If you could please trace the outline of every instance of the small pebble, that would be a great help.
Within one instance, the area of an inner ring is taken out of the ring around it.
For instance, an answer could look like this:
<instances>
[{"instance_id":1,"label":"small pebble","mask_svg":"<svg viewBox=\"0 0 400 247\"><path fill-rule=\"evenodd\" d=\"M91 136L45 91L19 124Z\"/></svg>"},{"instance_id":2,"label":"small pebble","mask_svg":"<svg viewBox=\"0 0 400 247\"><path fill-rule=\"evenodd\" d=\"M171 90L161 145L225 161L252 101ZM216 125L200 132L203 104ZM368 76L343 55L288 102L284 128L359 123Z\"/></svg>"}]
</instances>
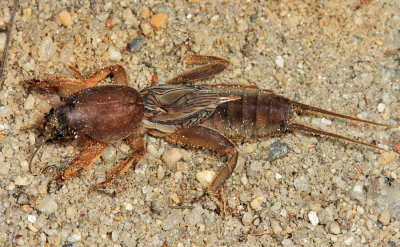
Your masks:
<instances>
[{"instance_id":1,"label":"small pebble","mask_svg":"<svg viewBox=\"0 0 400 247\"><path fill-rule=\"evenodd\" d=\"M31 177L25 176L27 175L21 175L23 176L19 176L15 178L14 183L15 185L20 186L26 186L30 184L31 184Z\"/></svg>"},{"instance_id":2,"label":"small pebble","mask_svg":"<svg viewBox=\"0 0 400 247\"><path fill-rule=\"evenodd\" d=\"M19 205L25 205L29 204L29 201L28 196L24 193L23 193L18 197L17 202Z\"/></svg>"},{"instance_id":3,"label":"small pebble","mask_svg":"<svg viewBox=\"0 0 400 247\"><path fill-rule=\"evenodd\" d=\"M28 97L28 99L27 97L25 101L24 108L26 110L32 110L35 105L35 96L34 98L32 94L31 93Z\"/></svg>"},{"instance_id":4,"label":"small pebble","mask_svg":"<svg viewBox=\"0 0 400 247\"><path fill-rule=\"evenodd\" d=\"M331 233L337 235L341 233L341 230L337 222L333 222L329 224L329 228Z\"/></svg>"},{"instance_id":5,"label":"small pebble","mask_svg":"<svg viewBox=\"0 0 400 247\"><path fill-rule=\"evenodd\" d=\"M81 241L81 233L79 232L80 233L75 233L71 235L68 239L69 242L74 242Z\"/></svg>"},{"instance_id":6,"label":"small pebble","mask_svg":"<svg viewBox=\"0 0 400 247\"><path fill-rule=\"evenodd\" d=\"M143 18L148 19L150 16L150 11L146 9L145 9L141 11L140 14Z\"/></svg>"},{"instance_id":7,"label":"small pebble","mask_svg":"<svg viewBox=\"0 0 400 247\"><path fill-rule=\"evenodd\" d=\"M254 153L257 149L257 144L249 144L245 146L244 149L246 153Z\"/></svg>"},{"instance_id":8,"label":"small pebble","mask_svg":"<svg viewBox=\"0 0 400 247\"><path fill-rule=\"evenodd\" d=\"M359 184L355 184L349 194L350 198L353 199L357 200L361 202L364 202L365 200L365 194L363 186Z\"/></svg>"},{"instance_id":9,"label":"small pebble","mask_svg":"<svg viewBox=\"0 0 400 247\"><path fill-rule=\"evenodd\" d=\"M310 223L314 226L317 226L319 222L318 216L317 215L315 211L310 211L308 214L309 219Z\"/></svg>"},{"instance_id":10,"label":"small pebble","mask_svg":"<svg viewBox=\"0 0 400 247\"><path fill-rule=\"evenodd\" d=\"M172 201L176 204L179 204L180 203L180 199L178 195L175 193L173 193L171 197Z\"/></svg>"},{"instance_id":11,"label":"small pebble","mask_svg":"<svg viewBox=\"0 0 400 247\"><path fill-rule=\"evenodd\" d=\"M275 60L276 65L281 68L285 67L284 66L284 60L282 56L277 56Z\"/></svg>"},{"instance_id":12,"label":"small pebble","mask_svg":"<svg viewBox=\"0 0 400 247\"><path fill-rule=\"evenodd\" d=\"M286 217L287 215L287 211L284 209L282 209L280 213L280 214L282 217Z\"/></svg>"},{"instance_id":13,"label":"small pebble","mask_svg":"<svg viewBox=\"0 0 400 247\"><path fill-rule=\"evenodd\" d=\"M195 207L190 213L185 216L185 221L189 226L193 226L197 225L203 221L203 208L199 207Z\"/></svg>"},{"instance_id":14,"label":"small pebble","mask_svg":"<svg viewBox=\"0 0 400 247\"><path fill-rule=\"evenodd\" d=\"M378 112L382 113L385 109L386 105L382 103L378 104L377 108Z\"/></svg>"},{"instance_id":15,"label":"small pebble","mask_svg":"<svg viewBox=\"0 0 400 247\"><path fill-rule=\"evenodd\" d=\"M380 164L383 165L385 165L395 160L397 156L398 155L394 152L390 151L387 151L383 152L380 156L380 160L381 160Z\"/></svg>"},{"instance_id":16,"label":"small pebble","mask_svg":"<svg viewBox=\"0 0 400 247\"><path fill-rule=\"evenodd\" d=\"M382 40L378 39L374 42L379 46L382 46L384 44Z\"/></svg>"},{"instance_id":17,"label":"small pebble","mask_svg":"<svg viewBox=\"0 0 400 247\"><path fill-rule=\"evenodd\" d=\"M330 126L332 123L332 121L324 118L322 118L321 121L324 125Z\"/></svg>"},{"instance_id":18,"label":"small pebble","mask_svg":"<svg viewBox=\"0 0 400 247\"><path fill-rule=\"evenodd\" d=\"M54 198L52 196L48 195L49 196L46 196L41 200L39 205L36 208L40 211L44 213L46 213L50 214L56 212L58 208L58 205Z\"/></svg>"},{"instance_id":19,"label":"small pebble","mask_svg":"<svg viewBox=\"0 0 400 247\"><path fill-rule=\"evenodd\" d=\"M183 155L182 154L180 150L181 149L173 148L172 150L165 152L162 158L162 159L166 164L167 166L172 167L181 159Z\"/></svg>"},{"instance_id":20,"label":"small pebble","mask_svg":"<svg viewBox=\"0 0 400 247\"><path fill-rule=\"evenodd\" d=\"M125 201L124 206L124 208L128 211L132 211L133 209L133 205L130 203L126 203Z\"/></svg>"},{"instance_id":21,"label":"small pebble","mask_svg":"<svg viewBox=\"0 0 400 247\"><path fill-rule=\"evenodd\" d=\"M300 177L295 179L294 181L294 185L297 191L308 191L310 188L310 186L307 178L303 176Z\"/></svg>"},{"instance_id":22,"label":"small pebble","mask_svg":"<svg viewBox=\"0 0 400 247\"><path fill-rule=\"evenodd\" d=\"M282 231L282 229L279 223L280 222L274 221L271 222L271 227L274 234L277 235L281 233Z\"/></svg>"},{"instance_id":23,"label":"small pebble","mask_svg":"<svg viewBox=\"0 0 400 247\"><path fill-rule=\"evenodd\" d=\"M28 221L31 223L35 223L36 219L36 216L32 215L28 215Z\"/></svg>"},{"instance_id":24,"label":"small pebble","mask_svg":"<svg viewBox=\"0 0 400 247\"><path fill-rule=\"evenodd\" d=\"M39 231L38 230L34 225L30 224L28 224L28 226L29 230L30 230L35 233Z\"/></svg>"},{"instance_id":25,"label":"small pebble","mask_svg":"<svg viewBox=\"0 0 400 247\"><path fill-rule=\"evenodd\" d=\"M204 170L202 171L201 171L196 174L196 178L200 183L203 187L207 187L212 181L216 175L216 173L212 170Z\"/></svg>"},{"instance_id":26,"label":"small pebble","mask_svg":"<svg viewBox=\"0 0 400 247\"><path fill-rule=\"evenodd\" d=\"M131 9L130 8L126 8L123 12L122 14L122 18L123 18L125 24L133 26L137 26L138 22L137 18L136 17L133 13Z\"/></svg>"},{"instance_id":27,"label":"small pebble","mask_svg":"<svg viewBox=\"0 0 400 247\"><path fill-rule=\"evenodd\" d=\"M55 54L57 50L57 46L53 41L51 37L47 36L41 40L38 51L39 59L39 60L44 61L46 61L51 58Z\"/></svg>"},{"instance_id":28,"label":"small pebble","mask_svg":"<svg viewBox=\"0 0 400 247\"><path fill-rule=\"evenodd\" d=\"M129 50L133 53L135 53L139 51L147 41L147 38L141 35L137 37L129 43Z\"/></svg>"},{"instance_id":29,"label":"small pebble","mask_svg":"<svg viewBox=\"0 0 400 247\"><path fill-rule=\"evenodd\" d=\"M62 25L66 27L70 26L74 24L71 14L66 10L64 10L60 12L57 17L57 24Z\"/></svg>"},{"instance_id":30,"label":"small pebble","mask_svg":"<svg viewBox=\"0 0 400 247\"><path fill-rule=\"evenodd\" d=\"M262 209L263 207L264 198L263 196L259 196L255 198L251 201L251 203L250 204L252 208L256 211L258 211Z\"/></svg>"},{"instance_id":31,"label":"small pebble","mask_svg":"<svg viewBox=\"0 0 400 247\"><path fill-rule=\"evenodd\" d=\"M282 175L278 173L276 173L275 176L275 177L278 182L281 178L282 180Z\"/></svg>"},{"instance_id":32,"label":"small pebble","mask_svg":"<svg viewBox=\"0 0 400 247\"><path fill-rule=\"evenodd\" d=\"M354 241L354 237L352 236L345 238L343 242L345 245L350 246L351 246L353 241Z\"/></svg>"},{"instance_id":33,"label":"small pebble","mask_svg":"<svg viewBox=\"0 0 400 247\"><path fill-rule=\"evenodd\" d=\"M243 214L242 221L243 225L247 226L251 224L253 220L253 216L250 212L246 212Z\"/></svg>"},{"instance_id":34,"label":"small pebble","mask_svg":"<svg viewBox=\"0 0 400 247\"><path fill-rule=\"evenodd\" d=\"M387 209L383 210L379 216L378 220L383 224L381 225L387 226L385 225L389 225L391 219L391 215L390 211L386 208Z\"/></svg>"},{"instance_id":35,"label":"small pebble","mask_svg":"<svg viewBox=\"0 0 400 247\"><path fill-rule=\"evenodd\" d=\"M30 17L32 12L31 8L25 8L22 10L23 16Z\"/></svg>"},{"instance_id":36,"label":"small pebble","mask_svg":"<svg viewBox=\"0 0 400 247\"><path fill-rule=\"evenodd\" d=\"M20 238L16 240L16 245L21 246L25 246L26 245L24 239Z\"/></svg>"},{"instance_id":37,"label":"small pebble","mask_svg":"<svg viewBox=\"0 0 400 247\"><path fill-rule=\"evenodd\" d=\"M289 149L287 144L286 143L277 141L277 142L272 143L268 148L268 155L267 159L268 161L272 161L283 158L287 155Z\"/></svg>"},{"instance_id":38,"label":"small pebble","mask_svg":"<svg viewBox=\"0 0 400 247\"><path fill-rule=\"evenodd\" d=\"M183 217L183 211L181 210L173 210L165 219L163 223L162 224L162 228L167 231L172 229L176 226L182 223Z\"/></svg>"},{"instance_id":39,"label":"small pebble","mask_svg":"<svg viewBox=\"0 0 400 247\"><path fill-rule=\"evenodd\" d=\"M9 173L10 167L10 163L0 163L0 175L7 175Z\"/></svg>"},{"instance_id":40,"label":"small pebble","mask_svg":"<svg viewBox=\"0 0 400 247\"><path fill-rule=\"evenodd\" d=\"M113 145L109 145L104 151L102 155L102 157L105 162L113 162L115 159L116 154L116 150L114 146Z\"/></svg>"},{"instance_id":41,"label":"small pebble","mask_svg":"<svg viewBox=\"0 0 400 247\"><path fill-rule=\"evenodd\" d=\"M121 52L117 50L113 47L111 46L109 49L109 58L112 60L121 60L122 58Z\"/></svg>"},{"instance_id":42,"label":"small pebble","mask_svg":"<svg viewBox=\"0 0 400 247\"><path fill-rule=\"evenodd\" d=\"M121 146L120 144L119 149L122 153L127 154L128 154L128 153L130 149L129 145L128 145L125 143L121 143Z\"/></svg>"},{"instance_id":43,"label":"small pebble","mask_svg":"<svg viewBox=\"0 0 400 247\"><path fill-rule=\"evenodd\" d=\"M246 175L243 175L240 179L243 185L247 185L248 183L248 179Z\"/></svg>"},{"instance_id":44,"label":"small pebble","mask_svg":"<svg viewBox=\"0 0 400 247\"><path fill-rule=\"evenodd\" d=\"M165 170L163 166L161 165L159 165L157 169L157 177L160 181L161 180L165 177Z\"/></svg>"},{"instance_id":45,"label":"small pebble","mask_svg":"<svg viewBox=\"0 0 400 247\"><path fill-rule=\"evenodd\" d=\"M117 231L112 231L111 235L113 243L114 242L116 242L118 240L119 236L119 232ZM114 246L116 246L115 244Z\"/></svg>"},{"instance_id":46,"label":"small pebble","mask_svg":"<svg viewBox=\"0 0 400 247\"><path fill-rule=\"evenodd\" d=\"M149 22L147 21L142 21L140 25L142 32L145 36L150 36L152 32L152 28Z\"/></svg>"},{"instance_id":47,"label":"small pebble","mask_svg":"<svg viewBox=\"0 0 400 247\"><path fill-rule=\"evenodd\" d=\"M75 206L71 206L67 208L66 211L66 217L69 219L74 219L76 217L78 212L77 211L76 207Z\"/></svg>"},{"instance_id":48,"label":"small pebble","mask_svg":"<svg viewBox=\"0 0 400 247\"><path fill-rule=\"evenodd\" d=\"M155 15L151 17L150 22L151 26L154 28L158 29L165 28L168 22L168 14L163 12L159 12L161 13L155 14Z\"/></svg>"}]
</instances>

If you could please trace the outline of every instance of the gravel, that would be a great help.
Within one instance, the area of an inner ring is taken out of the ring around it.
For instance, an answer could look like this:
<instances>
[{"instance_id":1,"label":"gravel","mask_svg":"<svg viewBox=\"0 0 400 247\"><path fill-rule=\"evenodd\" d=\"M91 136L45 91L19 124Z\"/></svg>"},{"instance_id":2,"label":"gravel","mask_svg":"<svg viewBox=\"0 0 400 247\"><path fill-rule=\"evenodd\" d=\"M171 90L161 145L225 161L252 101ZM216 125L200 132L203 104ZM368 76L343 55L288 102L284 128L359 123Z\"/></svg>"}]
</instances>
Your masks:
<instances>
[{"instance_id":1,"label":"gravel","mask_svg":"<svg viewBox=\"0 0 400 247\"><path fill-rule=\"evenodd\" d=\"M35 157L35 171L50 166L42 175L30 176L28 164L34 148L41 140L37 127L50 106L47 101L57 102L58 98L40 91L28 89L24 80L49 76L75 76L67 67L72 64L86 76L102 66L118 63L127 69L130 85L139 90L151 84L152 77L156 72L160 83L192 67L181 63L185 53L195 53L222 57L231 61L228 69L213 78L202 80L200 84L238 84L271 90L290 99L329 110L397 126L400 118L399 28L400 22L398 3L392 0L376 1L180 1L75 1L20 1L20 8L16 16L0 94L0 239L0 246L262 246L399 246L400 193L400 164L399 155L329 138L314 136L296 131L281 135L237 144L239 155L238 165L223 187L223 197L227 205L226 218L222 218L215 203L206 196L192 203L193 199L198 198L215 175L207 175L206 182L198 182L196 174L204 171L218 173L227 159L215 152L170 144L163 138L146 135L147 153L140 163L101 191L92 191L92 186L102 179L134 150L123 141L110 145L89 171L83 170L55 193L47 193L47 184L55 175L56 170L63 167L77 155L83 144L77 141L46 143ZM366 125L344 120L303 113L293 121L389 148L400 140L400 129ZM0 51L5 44L5 34L11 13L13 1L3 1L0 16ZM105 25L114 10L110 30Z\"/></svg>"}]
</instances>

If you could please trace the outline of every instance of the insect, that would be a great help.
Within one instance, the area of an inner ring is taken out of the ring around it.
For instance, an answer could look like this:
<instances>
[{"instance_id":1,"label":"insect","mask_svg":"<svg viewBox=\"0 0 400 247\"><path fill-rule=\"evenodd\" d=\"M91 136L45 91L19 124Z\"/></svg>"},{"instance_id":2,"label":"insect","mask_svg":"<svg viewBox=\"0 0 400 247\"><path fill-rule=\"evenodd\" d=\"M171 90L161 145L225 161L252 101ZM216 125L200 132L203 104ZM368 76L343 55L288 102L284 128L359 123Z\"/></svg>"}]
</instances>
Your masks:
<instances>
[{"instance_id":1,"label":"insect","mask_svg":"<svg viewBox=\"0 0 400 247\"><path fill-rule=\"evenodd\" d=\"M105 180L94 187L99 188L125 173L132 165L137 163L147 153L144 138L145 133L163 137L174 144L204 148L214 150L228 156L228 161L206 189L206 193L222 207L220 189L232 174L238 160L238 152L234 141L252 141L282 134L287 131L302 131L307 133L332 137L375 148L382 149L374 145L336 134L313 128L294 121L295 113L310 112L382 126L391 126L332 112L290 100L275 94L269 90L264 90L253 87L243 87L231 85L201 86L187 85L193 81L208 78L225 70L230 62L221 58L211 56L187 55L184 59L187 64L200 64L200 66L177 75L162 85L154 85L146 88L139 92L129 86L125 69L119 65L111 65L98 70L87 79L79 71L72 69L79 79L64 77L50 77L28 80L29 85L57 93L64 97L63 103L51 110L43 120L41 130L46 137L44 142L56 140L77 138L84 142L84 147L80 154L63 169L57 175L49 185L51 189L57 189L80 170L88 168L103 152L108 144L124 139L132 146L132 154L109 172ZM94 86L100 81L111 74L114 76L114 82L118 85Z\"/></svg>"}]
</instances>

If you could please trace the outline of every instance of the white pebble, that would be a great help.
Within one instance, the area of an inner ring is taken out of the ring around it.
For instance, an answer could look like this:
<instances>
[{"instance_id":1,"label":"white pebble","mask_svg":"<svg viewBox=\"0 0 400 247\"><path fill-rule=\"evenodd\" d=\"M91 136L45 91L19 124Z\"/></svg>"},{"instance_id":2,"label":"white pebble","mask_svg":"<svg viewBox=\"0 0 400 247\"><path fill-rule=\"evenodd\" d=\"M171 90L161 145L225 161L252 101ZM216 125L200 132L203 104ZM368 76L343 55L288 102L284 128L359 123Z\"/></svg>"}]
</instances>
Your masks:
<instances>
[{"instance_id":1,"label":"white pebble","mask_svg":"<svg viewBox=\"0 0 400 247\"><path fill-rule=\"evenodd\" d=\"M377 108L378 112L382 113L383 112L384 112L386 105L382 103L381 103L379 104L378 104Z\"/></svg>"},{"instance_id":2,"label":"white pebble","mask_svg":"<svg viewBox=\"0 0 400 247\"><path fill-rule=\"evenodd\" d=\"M348 237L342 242L346 245L349 246L351 246L353 241L354 241L354 237L352 236Z\"/></svg>"},{"instance_id":3,"label":"white pebble","mask_svg":"<svg viewBox=\"0 0 400 247\"><path fill-rule=\"evenodd\" d=\"M183 156L180 150L176 148L173 148L173 149L167 152L165 152L162 158L165 163L170 167L176 164L182 157Z\"/></svg>"},{"instance_id":4,"label":"white pebble","mask_svg":"<svg viewBox=\"0 0 400 247\"><path fill-rule=\"evenodd\" d=\"M81 241L81 234L79 231L78 233L72 234L68 239L68 241L73 242Z\"/></svg>"},{"instance_id":5,"label":"white pebble","mask_svg":"<svg viewBox=\"0 0 400 247\"><path fill-rule=\"evenodd\" d=\"M56 212L58 208L58 205L54 198L48 195L43 198L40 203L37 207L38 210L44 213L46 213L50 214Z\"/></svg>"},{"instance_id":6,"label":"white pebble","mask_svg":"<svg viewBox=\"0 0 400 247\"><path fill-rule=\"evenodd\" d=\"M262 207L264 199L264 197L263 196L259 196L255 198L251 201L251 203L250 204L252 208L256 211L258 211L262 209L264 207Z\"/></svg>"},{"instance_id":7,"label":"white pebble","mask_svg":"<svg viewBox=\"0 0 400 247\"><path fill-rule=\"evenodd\" d=\"M330 126L332 123L332 121L324 118L322 118L321 121L324 125Z\"/></svg>"},{"instance_id":8,"label":"white pebble","mask_svg":"<svg viewBox=\"0 0 400 247\"><path fill-rule=\"evenodd\" d=\"M32 223L34 223L36 220L36 216L32 215L28 215L28 221Z\"/></svg>"},{"instance_id":9,"label":"white pebble","mask_svg":"<svg viewBox=\"0 0 400 247\"><path fill-rule=\"evenodd\" d=\"M55 43L53 41L48 35L41 40L40 45L38 50L39 60L43 61L47 61L48 60L56 53L57 47Z\"/></svg>"},{"instance_id":10,"label":"white pebble","mask_svg":"<svg viewBox=\"0 0 400 247\"><path fill-rule=\"evenodd\" d=\"M125 201L124 206L124 208L128 211L132 211L133 209L133 205L130 203L126 203Z\"/></svg>"},{"instance_id":11,"label":"white pebble","mask_svg":"<svg viewBox=\"0 0 400 247\"><path fill-rule=\"evenodd\" d=\"M27 175L24 175L16 177L14 181L15 185L20 186L26 186L30 184L31 184L31 177L25 176Z\"/></svg>"},{"instance_id":12,"label":"white pebble","mask_svg":"<svg viewBox=\"0 0 400 247\"><path fill-rule=\"evenodd\" d=\"M243 214L242 221L243 225L245 225L246 226L251 224L253 220L253 217L251 213L250 212L246 212Z\"/></svg>"},{"instance_id":13,"label":"white pebble","mask_svg":"<svg viewBox=\"0 0 400 247\"><path fill-rule=\"evenodd\" d=\"M114 47L110 47L109 50L109 56L111 60L120 60L122 59L122 55L121 55L120 51L116 50Z\"/></svg>"},{"instance_id":14,"label":"white pebble","mask_svg":"<svg viewBox=\"0 0 400 247\"><path fill-rule=\"evenodd\" d=\"M164 153L164 149L159 147L154 146L156 145L150 144L149 144L147 148L147 150L149 153L151 155L157 158L158 158Z\"/></svg>"},{"instance_id":15,"label":"white pebble","mask_svg":"<svg viewBox=\"0 0 400 247\"><path fill-rule=\"evenodd\" d=\"M0 163L0 175L7 175L9 173L10 167L10 163Z\"/></svg>"},{"instance_id":16,"label":"white pebble","mask_svg":"<svg viewBox=\"0 0 400 247\"><path fill-rule=\"evenodd\" d=\"M191 15L190 13L186 15L186 18L189 19L192 17L192 13Z\"/></svg>"},{"instance_id":17,"label":"white pebble","mask_svg":"<svg viewBox=\"0 0 400 247\"><path fill-rule=\"evenodd\" d=\"M274 221L271 222L271 227L274 234L277 235L281 233L283 229L281 227L279 223L280 222Z\"/></svg>"},{"instance_id":18,"label":"white pebble","mask_svg":"<svg viewBox=\"0 0 400 247\"><path fill-rule=\"evenodd\" d=\"M33 109L35 103L35 99L33 95L31 93L26 99L24 105L24 109L29 110Z\"/></svg>"},{"instance_id":19,"label":"white pebble","mask_svg":"<svg viewBox=\"0 0 400 247\"><path fill-rule=\"evenodd\" d=\"M340 234L341 230L338 224L339 223L333 222L329 224L330 231L331 233L336 235Z\"/></svg>"},{"instance_id":20,"label":"white pebble","mask_svg":"<svg viewBox=\"0 0 400 247\"><path fill-rule=\"evenodd\" d=\"M116 149L113 147L115 146L109 145L104 151L102 155L102 157L105 162L113 162L115 158L116 154Z\"/></svg>"},{"instance_id":21,"label":"white pebble","mask_svg":"<svg viewBox=\"0 0 400 247\"><path fill-rule=\"evenodd\" d=\"M281 68L285 67L284 66L284 60L282 56L277 56L275 60L276 65Z\"/></svg>"},{"instance_id":22,"label":"white pebble","mask_svg":"<svg viewBox=\"0 0 400 247\"><path fill-rule=\"evenodd\" d=\"M287 211L284 209L282 209L280 213L280 214L282 217L286 217L287 215Z\"/></svg>"},{"instance_id":23,"label":"white pebble","mask_svg":"<svg viewBox=\"0 0 400 247\"><path fill-rule=\"evenodd\" d=\"M306 177L302 176L300 177L295 179L294 184L294 185L296 189L296 190L301 191L307 191L311 188L310 187L309 183Z\"/></svg>"},{"instance_id":24,"label":"white pebble","mask_svg":"<svg viewBox=\"0 0 400 247\"><path fill-rule=\"evenodd\" d=\"M243 175L240 180L241 180L241 181L243 185L247 185L248 184L248 180L246 176L247 175Z\"/></svg>"},{"instance_id":25,"label":"white pebble","mask_svg":"<svg viewBox=\"0 0 400 247\"><path fill-rule=\"evenodd\" d=\"M310 223L314 226L318 225L319 221L318 217L315 211L310 211L308 214L309 219Z\"/></svg>"},{"instance_id":26,"label":"white pebble","mask_svg":"<svg viewBox=\"0 0 400 247\"><path fill-rule=\"evenodd\" d=\"M118 241L119 236L119 232L117 231L112 231L111 237L112 235L112 241L114 242ZM115 244L114 246L116 246Z\"/></svg>"},{"instance_id":27,"label":"white pebble","mask_svg":"<svg viewBox=\"0 0 400 247\"><path fill-rule=\"evenodd\" d=\"M216 173L212 170L205 170L201 171L196 174L196 178L200 183L201 185L205 187L209 185L212 181L216 175Z\"/></svg>"},{"instance_id":28,"label":"white pebble","mask_svg":"<svg viewBox=\"0 0 400 247\"><path fill-rule=\"evenodd\" d=\"M280 181L278 180L282 179L282 175L278 173L276 173L275 176L276 180Z\"/></svg>"}]
</instances>

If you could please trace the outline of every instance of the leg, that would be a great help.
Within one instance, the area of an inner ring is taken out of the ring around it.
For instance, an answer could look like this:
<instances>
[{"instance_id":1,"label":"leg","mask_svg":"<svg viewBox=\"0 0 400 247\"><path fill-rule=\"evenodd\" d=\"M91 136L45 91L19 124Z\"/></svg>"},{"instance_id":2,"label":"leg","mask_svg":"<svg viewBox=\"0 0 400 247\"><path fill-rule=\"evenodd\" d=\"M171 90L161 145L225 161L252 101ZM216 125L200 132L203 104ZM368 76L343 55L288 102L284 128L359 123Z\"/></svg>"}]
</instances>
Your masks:
<instances>
[{"instance_id":1,"label":"leg","mask_svg":"<svg viewBox=\"0 0 400 247\"><path fill-rule=\"evenodd\" d=\"M114 82L117 84L126 85L128 84L128 80L126 70L120 65L111 65L104 67L97 70L88 78L84 77L76 68L70 67L70 68L79 78L79 80L72 78L62 76L58 77L51 76L40 79L32 79L26 81L32 87L34 87L57 93L62 96L67 96L71 94L86 88L94 86L100 81L111 74L114 78Z\"/></svg>"},{"instance_id":2,"label":"leg","mask_svg":"<svg viewBox=\"0 0 400 247\"><path fill-rule=\"evenodd\" d=\"M203 65L198 67L191 70L186 71L173 77L173 78L166 82L166 84L182 84L211 77L221 72L226 69L229 64L227 60L220 58L212 56L190 55L186 55L184 58L185 63L188 65L198 64Z\"/></svg>"},{"instance_id":3,"label":"leg","mask_svg":"<svg viewBox=\"0 0 400 247\"><path fill-rule=\"evenodd\" d=\"M224 184L227 179L231 176L235 168L237 163L238 153L235 145L231 141L214 130L199 126L194 126L194 127L183 129L167 137L167 141L168 140L179 145L185 145L205 148L217 151L231 156L225 165L210 184L207 188L206 191L214 201L217 198L219 190ZM222 213L224 211L224 207L220 200L216 200L221 209Z\"/></svg>"},{"instance_id":4,"label":"leg","mask_svg":"<svg viewBox=\"0 0 400 247\"><path fill-rule=\"evenodd\" d=\"M128 171L131 166L138 163L146 153L146 146L144 141L143 136L141 136L137 138L132 135L127 138L128 143L131 145L132 149L133 147L132 155L120 163L119 165L109 172L105 180L105 181L102 182L96 185L94 189L98 189L111 182L115 179L119 177Z\"/></svg>"},{"instance_id":5,"label":"leg","mask_svg":"<svg viewBox=\"0 0 400 247\"><path fill-rule=\"evenodd\" d=\"M93 162L97 160L98 158L104 151L107 146L106 144L90 141L89 141L83 146L83 151L62 170L61 170L49 185L49 191L54 191L59 189L65 181L75 176L77 172L90 166Z\"/></svg>"}]
</instances>

